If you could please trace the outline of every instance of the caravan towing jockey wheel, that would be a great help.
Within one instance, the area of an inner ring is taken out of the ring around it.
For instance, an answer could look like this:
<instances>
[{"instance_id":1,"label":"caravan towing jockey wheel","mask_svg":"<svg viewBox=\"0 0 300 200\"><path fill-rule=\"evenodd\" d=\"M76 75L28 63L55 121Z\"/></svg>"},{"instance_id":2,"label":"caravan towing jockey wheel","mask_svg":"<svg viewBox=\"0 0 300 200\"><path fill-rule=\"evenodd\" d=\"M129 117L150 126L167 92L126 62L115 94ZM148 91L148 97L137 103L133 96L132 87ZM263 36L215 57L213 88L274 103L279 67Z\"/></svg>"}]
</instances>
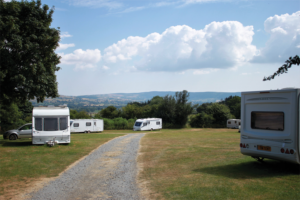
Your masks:
<instances>
[{"instance_id":1,"label":"caravan towing jockey wheel","mask_svg":"<svg viewBox=\"0 0 300 200\"><path fill-rule=\"evenodd\" d=\"M153 128L151 128L151 131L153 131Z\"/></svg>"},{"instance_id":2,"label":"caravan towing jockey wheel","mask_svg":"<svg viewBox=\"0 0 300 200\"><path fill-rule=\"evenodd\" d=\"M256 157L252 156L252 158L253 158L260 162L263 162L264 158L262 157Z\"/></svg>"}]
</instances>

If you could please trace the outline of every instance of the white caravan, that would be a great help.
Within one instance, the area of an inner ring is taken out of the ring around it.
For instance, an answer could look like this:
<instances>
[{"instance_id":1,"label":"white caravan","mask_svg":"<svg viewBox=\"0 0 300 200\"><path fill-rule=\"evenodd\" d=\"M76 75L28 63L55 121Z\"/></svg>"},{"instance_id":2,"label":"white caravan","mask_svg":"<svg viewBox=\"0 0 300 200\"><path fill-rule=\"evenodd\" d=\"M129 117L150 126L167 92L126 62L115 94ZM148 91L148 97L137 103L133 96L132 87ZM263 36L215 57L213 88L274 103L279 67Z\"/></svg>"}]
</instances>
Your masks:
<instances>
[{"instance_id":1,"label":"white caravan","mask_svg":"<svg viewBox=\"0 0 300 200\"><path fill-rule=\"evenodd\" d=\"M32 144L44 144L49 142L62 143L70 143L71 140L70 135L70 129L69 125L70 115L69 108L65 106L61 106L59 107L34 107L32 113Z\"/></svg>"},{"instance_id":2,"label":"white caravan","mask_svg":"<svg viewBox=\"0 0 300 200\"><path fill-rule=\"evenodd\" d=\"M241 120L239 119L228 119L227 122L227 128L234 128L238 129L241 124Z\"/></svg>"},{"instance_id":3,"label":"white caravan","mask_svg":"<svg viewBox=\"0 0 300 200\"><path fill-rule=\"evenodd\" d=\"M138 131L151 130L151 131L153 130L162 129L162 119L160 118L146 118L144 119L137 119L133 127L133 131Z\"/></svg>"},{"instance_id":4,"label":"white caravan","mask_svg":"<svg viewBox=\"0 0 300 200\"><path fill-rule=\"evenodd\" d=\"M103 120L101 119L71 119L70 122L71 132L82 132L86 133L93 132L102 132L103 130Z\"/></svg>"},{"instance_id":5,"label":"white caravan","mask_svg":"<svg viewBox=\"0 0 300 200\"><path fill-rule=\"evenodd\" d=\"M251 92L242 92L241 99L241 125L240 148L242 154L250 156L260 161L264 158L287 161L300 164L299 155L300 151L299 146L300 142L299 131L299 117L300 101L299 99L300 89L284 89L280 90L261 91Z\"/></svg>"}]
</instances>

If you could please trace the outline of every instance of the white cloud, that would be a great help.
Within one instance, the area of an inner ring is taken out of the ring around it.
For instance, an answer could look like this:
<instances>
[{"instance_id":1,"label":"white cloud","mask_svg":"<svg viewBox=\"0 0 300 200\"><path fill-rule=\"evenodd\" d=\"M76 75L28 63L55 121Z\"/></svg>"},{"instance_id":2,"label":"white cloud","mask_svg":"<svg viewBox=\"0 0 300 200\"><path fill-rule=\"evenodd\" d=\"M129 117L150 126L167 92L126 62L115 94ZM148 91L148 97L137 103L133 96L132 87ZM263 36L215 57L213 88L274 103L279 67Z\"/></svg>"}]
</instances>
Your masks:
<instances>
[{"instance_id":1,"label":"white cloud","mask_svg":"<svg viewBox=\"0 0 300 200\"><path fill-rule=\"evenodd\" d=\"M214 2L218 0L182 0L185 4L189 4L202 3Z\"/></svg>"},{"instance_id":2,"label":"white cloud","mask_svg":"<svg viewBox=\"0 0 300 200\"><path fill-rule=\"evenodd\" d=\"M158 2L151 5L154 7L161 7L175 5L179 3L183 3L179 1L160 1L162 2Z\"/></svg>"},{"instance_id":3,"label":"white cloud","mask_svg":"<svg viewBox=\"0 0 300 200\"><path fill-rule=\"evenodd\" d=\"M145 9L145 7L143 6L141 7L131 7L124 10L118 13L126 13L133 12Z\"/></svg>"},{"instance_id":4,"label":"white cloud","mask_svg":"<svg viewBox=\"0 0 300 200\"><path fill-rule=\"evenodd\" d=\"M59 43L59 47L56 49L57 51L64 50L70 47L74 47L76 45L72 43L70 44L65 44Z\"/></svg>"},{"instance_id":5,"label":"white cloud","mask_svg":"<svg viewBox=\"0 0 300 200\"><path fill-rule=\"evenodd\" d=\"M104 65L103 65L102 69L107 70L110 68L108 67Z\"/></svg>"},{"instance_id":6,"label":"white cloud","mask_svg":"<svg viewBox=\"0 0 300 200\"><path fill-rule=\"evenodd\" d=\"M232 21L226 21L224 22L212 22L203 29L197 30L185 25L168 27L163 33L151 33L145 37L131 36L116 43L106 48L103 56L104 62L111 63L115 63L115 66L128 65L133 63L137 70L152 71L182 71L190 69L219 68L229 68L238 66L252 59L256 51L256 47L251 44L253 33L253 26L243 26L240 22Z\"/></svg>"},{"instance_id":7,"label":"white cloud","mask_svg":"<svg viewBox=\"0 0 300 200\"><path fill-rule=\"evenodd\" d=\"M210 74L210 73L218 71L218 69L207 69L205 70L196 70L192 73L195 75L197 75Z\"/></svg>"},{"instance_id":8,"label":"white cloud","mask_svg":"<svg viewBox=\"0 0 300 200\"><path fill-rule=\"evenodd\" d=\"M85 51L81 49L77 49L72 53L68 54L60 53L58 54L62 57L61 60L61 64L70 65L74 65L76 69L92 68L96 67L96 65L101 59L101 54L100 50L97 49L93 50L88 49Z\"/></svg>"},{"instance_id":9,"label":"white cloud","mask_svg":"<svg viewBox=\"0 0 300 200\"><path fill-rule=\"evenodd\" d=\"M91 7L93 8L98 7L106 7L110 9L114 9L122 7L123 4L117 1L109 0L69 0L69 4L76 6Z\"/></svg>"},{"instance_id":10,"label":"white cloud","mask_svg":"<svg viewBox=\"0 0 300 200\"><path fill-rule=\"evenodd\" d=\"M72 35L71 35L67 32L63 32L60 34L60 38L72 37Z\"/></svg>"},{"instance_id":11,"label":"white cloud","mask_svg":"<svg viewBox=\"0 0 300 200\"><path fill-rule=\"evenodd\" d=\"M270 17L264 22L265 32L270 33L270 38L267 42L264 48L260 49L259 54L253 58L253 62L282 62L288 59L289 57L294 56L299 53L300 35L300 11L299 11L290 15L290 14L277 15Z\"/></svg>"}]
</instances>

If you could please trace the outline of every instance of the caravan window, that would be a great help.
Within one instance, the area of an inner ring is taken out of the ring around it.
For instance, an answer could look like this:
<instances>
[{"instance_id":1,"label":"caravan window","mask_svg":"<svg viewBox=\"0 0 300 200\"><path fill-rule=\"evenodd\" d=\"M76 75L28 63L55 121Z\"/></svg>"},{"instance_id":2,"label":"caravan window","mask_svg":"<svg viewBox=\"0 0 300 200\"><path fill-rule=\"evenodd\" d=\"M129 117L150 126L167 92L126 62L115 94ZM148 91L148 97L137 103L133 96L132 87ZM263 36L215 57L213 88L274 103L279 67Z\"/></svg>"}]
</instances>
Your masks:
<instances>
[{"instance_id":1,"label":"caravan window","mask_svg":"<svg viewBox=\"0 0 300 200\"><path fill-rule=\"evenodd\" d=\"M143 126L147 126L147 123L143 123Z\"/></svg>"},{"instance_id":2,"label":"caravan window","mask_svg":"<svg viewBox=\"0 0 300 200\"><path fill-rule=\"evenodd\" d=\"M64 117L60 118L60 130L66 130L67 128L67 117Z\"/></svg>"},{"instance_id":3,"label":"caravan window","mask_svg":"<svg viewBox=\"0 0 300 200\"><path fill-rule=\"evenodd\" d=\"M86 122L86 126L91 126L91 122Z\"/></svg>"},{"instance_id":4,"label":"caravan window","mask_svg":"<svg viewBox=\"0 0 300 200\"><path fill-rule=\"evenodd\" d=\"M40 131L42 131L42 118L35 118L35 130Z\"/></svg>"},{"instance_id":5,"label":"caravan window","mask_svg":"<svg viewBox=\"0 0 300 200\"><path fill-rule=\"evenodd\" d=\"M156 121L156 125L160 125L160 124L159 120L157 123Z\"/></svg>"},{"instance_id":6,"label":"caravan window","mask_svg":"<svg viewBox=\"0 0 300 200\"><path fill-rule=\"evenodd\" d=\"M231 124L231 121L228 121L228 124Z\"/></svg>"},{"instance_id":7,"label":"caravan window","mask_svg":"<svg viewBox=\"0 0 300 200\"><path fill-rule=\"evenodd\" d=\"M74 127L79 127L79 123L74 123Z\"/></svg>"},{"instance_id":8,"label":"caravan window","mask_svg":"<svg viewBox=\"0 0 300 200\"><path fill-rule=\"evenodd\" d=\"M141 126L142 122L137 122L136 121L135 126Z\"/></svg>"},{"instance_id":9,"label":"caravan window","mask_svg":"<svg viewBox=\"0 0 300 200\"><path fill-rule=\"evenodd\" d=\"M58 122L57 118L44 118L44 131L57 131L58 129Z\"/></svg>"},{"instance_id":10,"label":"caravan window","mask_svg":"<svg viewBox=\"0 0 300 200\"><path fill-rule=\"evenodd\" d=\"M94 122L94 126L96 126L96 122Z\"/></svg>"},{"instance_id":11,"label":"caravan window","mask_svg":"<svg viewBox=\"0 0 300 200\"><path fill-rule=\"evenodd\" d=\"M251 112L251 128L256 129L270 130L274 130L283 131L284 129L284 113L282 112L259 112L253 111L255 112Z\"/></svg>"}]
</instances>

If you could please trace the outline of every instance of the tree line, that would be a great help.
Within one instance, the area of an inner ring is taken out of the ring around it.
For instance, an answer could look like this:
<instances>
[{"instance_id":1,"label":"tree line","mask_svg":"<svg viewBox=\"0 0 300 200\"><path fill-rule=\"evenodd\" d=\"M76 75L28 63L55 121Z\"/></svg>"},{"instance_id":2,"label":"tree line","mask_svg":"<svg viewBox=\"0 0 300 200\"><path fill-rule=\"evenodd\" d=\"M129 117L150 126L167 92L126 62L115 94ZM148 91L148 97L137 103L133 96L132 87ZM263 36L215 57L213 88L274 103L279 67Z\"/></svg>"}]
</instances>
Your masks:
<instances>
[{"instance_id":1,"label":"tree line","mask_svg":"<svg viewBox=\"0 0 300 200\"><path fill-rule=\"evenodd\" d=\"M188 91L184 90L181 92L176 92L174 96L170 95L166 95L165 97L156 96L149 100L145 102L133 102L129 103L125 106L119 109L113 106L109 106L103 109L96 114L93 118L99 119L103 119L104 123L105 129L132 129L134 123L136 119L141 118L163 118L163 128L180 128L185 127L189 116L195 108L190 101L188 102L189 95ZM83 111L78 112L74 110L71 110L71 118L75 119L86 118L90 118L87 112ZM83 116L84 112L85 113L84 118Z\"/></svg>"},{"instance_id":2,"label":"tree line","mask_svg":"<svg viewBox=\"0 0 300 200\"><path fill-rule=\"evenodd\" d=\"M184 90L181 92L176 92L174 96L170 95L166 95L165 97L155 96L150 100L143 102L132 102L121 108L117 108L113 106L108 106L92 116L85 110L78 111L71 109L70 112L70 119L89 119L93 118L98 119L103 119L105 130L116 129L132 129L135 121L140 118L163 118L163 128L180 128L189 127L212 128L225 128L227 119L240 118L240 114L241 98L238 96L231 96L215 103L206 103L199 105L198 104L192 105L192 103L188 101L189 95L188 91ZM33 105L28 100L25 105L13 103L5 109L1 108L1 125L2 131L15 128L25 123L30 123L31 121Z\"/></svg>"},{"instance_id":3,"label":"tree line","mask_svg":"<svg viewBox=\"0 0 300 200\"><path fill-rule=\"evenodd\" d=\"M94 118L104 120L105 129L132 129L135 120L139 118L163 118L163 128L182 128L190 126L190 127L213 128L224 128L228 119L234 119L232 118L240 119L241 96L230 96L219 102L213 103L205 103L201 105L192 105L188 100L189 95L188 91L185 90L181 92L176 92L175 96L167 95L164 97L156 96L145 102L135 102L129 103L125 106L119 109L113 106L108 106L97 113ZM83 111L78 112L74 110L71 110L71 119L91 118L87 112Z\"/></svg>"}]
</instances>

